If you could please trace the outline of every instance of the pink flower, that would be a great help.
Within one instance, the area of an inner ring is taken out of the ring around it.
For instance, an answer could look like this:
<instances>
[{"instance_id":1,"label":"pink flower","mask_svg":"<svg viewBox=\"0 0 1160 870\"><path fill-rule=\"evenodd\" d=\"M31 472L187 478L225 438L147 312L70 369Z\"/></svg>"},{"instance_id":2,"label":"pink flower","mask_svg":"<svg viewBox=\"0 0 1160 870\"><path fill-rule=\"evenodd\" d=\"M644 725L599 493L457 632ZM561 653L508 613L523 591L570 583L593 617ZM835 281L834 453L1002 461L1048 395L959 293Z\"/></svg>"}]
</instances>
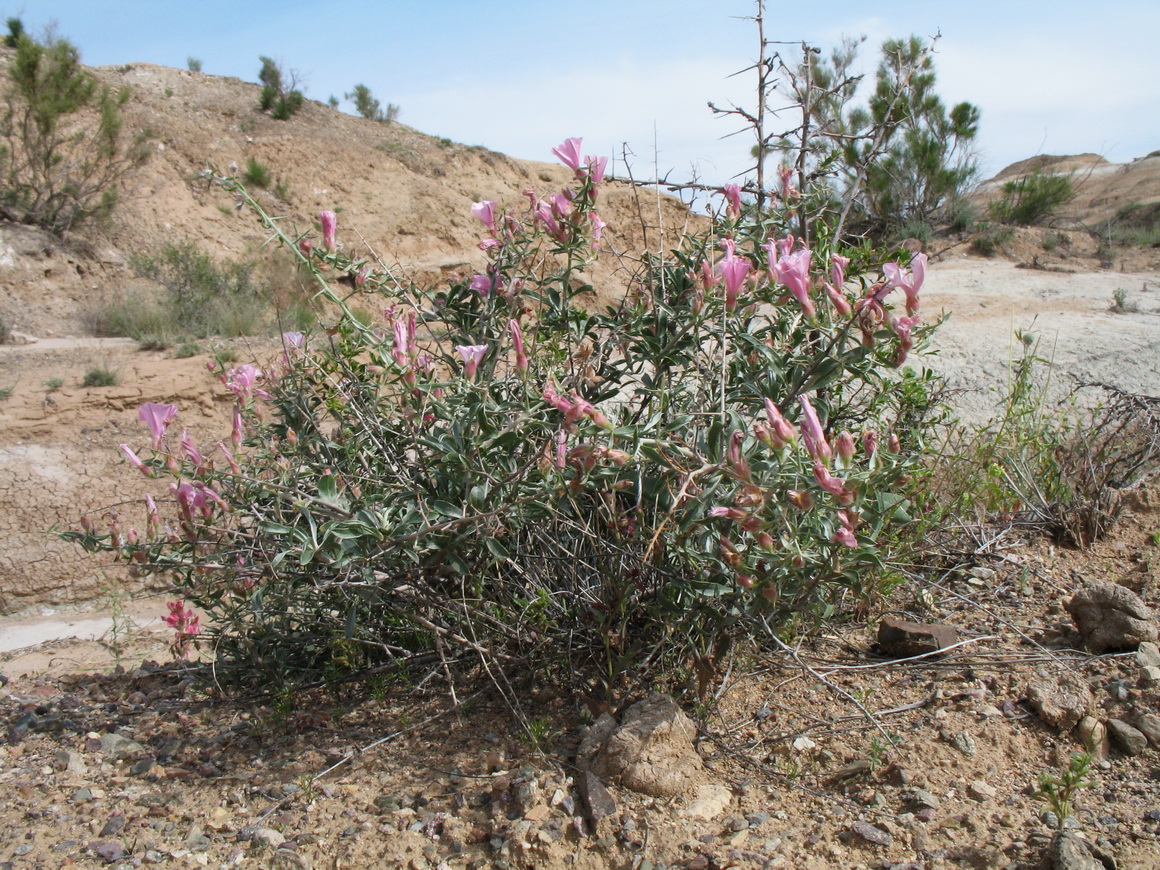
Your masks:
<instances>
[{"instance_id":1,"label":"pink flower","mask_svg":"<svg viewBox=\"0 0 1160 870\"><path fill-rule=\"evenodd\" d=\"M464 370L464 376L469 380L474 380L479 362L482 360L488 349L488 345L460 345L455 348L460 355L465 365Z\"/></svg>"},{"instance_id":2,"label":"pink flower","mask_svg":"<svg viewBox=\"0 0 1160 870\"><path fill-rule=\"evenodd\" d=\"M855 548L859 545L854 534L854 521L848 510L839 510L838 515L840 526L831 538L832 541L843 545L850 548Z\"/></svg>"},{"instance_id":3,"label":"pink flower","mask_svg":"<svg viewBox=\"0 0 1160 870\"><path fill-rule=\"evenodd\" d=\"M877 449L878 443L878 436L875 430L868 429L863 431L862 436L863 448L868 457L873 457Z\"/></svg>"},{"instance_id":4,"label":"pink flower","mask_svg":"<svg viewBox=\"0 0 1160 870\"><path fill-rule=\"evenodd\" d=\"M322 243L324 248L328 251L336 251L336 238L337 216L335 212L331 210L324 210L319 213L319 217L322 233Z\"/></svg>"},{"instance_id":5,"label":"pink flower","mask_svg":"<svg viewBox=\"0 0 1160 870\"><path fill-rule=\"evenodd\" d=\"M853 494L846 488L842 479L832 476L824 464L816 460L813 465L814 476L821 488L827 492L838 497L842 504L847 504L853 502Z\"/></svg>"},{"instance_id":6,"label":"pink flower","mask_svg":"<svg viewBox=\"0 0 1160 870\"><path fill-rule=\"evenodd\" d=\"M718 263L717 270L724 280L726 287L726 310L733 311L736 307L738 293L744 284L751 266L750 262L747 258L735 256L733 240L725 239L722 244L726 251L726 256Z\"/></svg>"},{"instance_id":7,"label":"pink flower","mask_svg":"<svg viewBox=\"0 0 1160 870\"><path fill-rule=\"evenodd\" d=\"M493 288L493 281L491 277L477 272L471 279L469 285L470 289L474 290L482 296L486 297L490 295Z\"/></svg>"},{"instance_id":8,"label":"pink flower","mask_svg":"<svg viewBox=\"0 0 1160 870\"><path fill-rule=\"evenodd\" d=\"M796 198L799 194L797 189L791 182L794 172L793 168L786 164L779 166L779 174L782 188L781 192L784 199Z\"/></svg>"},{"instance_id":9,"label":"pink flower","mask_svg":"<svg viewBox=\"0 0 1160 870\"><path fill-rule=\"evenodd\" d=\"M803 441L811 457L818 461L827 462L832 458L832 450L827 441L817 413L807 397L804 394L798 397L802 408L802 419L800 425Z\"/></svg>"},{"instance_id":10,"label":"pink flower","mask_svg":"<svg viewBox=\"0 0 1160 870\"><path fill-rule=\"evenodd\" d=\"M147 535L150 539L155 535L160 523L159 512L158 507L155 500L151 494L146 494L145 499L147 511Z\"/></svg>"},{"instance_id":11,"label":"pink flower","mask_svg":"<svg viewBox=\"0 0 1160 870\"><path fill-rule=\"evenodd\" d=\"M608 158L604 156L599 157L585 156L585 162L587 169L587 177L591 180L593 198L595 199L597 191L596 188L601 184L605 174Z\"/></svg>"},{"instance_id":12,"label":"pink flower","mask_svg":"<svg viewBox=\"0 0 1160 870\"><path fill-rule=\"evenodd\" d=\"M200 470L204 465L204 459L194 444L187 428L182 430L181 447L184 456Z\"/></svg>"},{"instance_id":13,"label":"pink flower","mask_svg":"<svg viewBox=\"0 0 1160 870\"><path fill-rule=\"evenodd\" d=\"M574 208L570 194L570 190L566 192L556 193L550 195L551 210L554 216L561 220L568 218L571 214Z\"/></svg>"},{"instance_id":14,"label":"pink flower","mask_svg":"<svg viewBox=\"0 0 1160 870\"><path fill-rule=\"evenodd\" d=\"M913 339L910 332L918 322L920 318L916 315L912 317L889 317L888 322L890 327L899 338L899 349L893 362L896 367L902 365L905 361L909 352L913 346Z\"/></svg>"},{"instance_id":15,"label":"pink flower","mask_svg":"<svg viewBox=\"0 0 1160 870\"><path fill-rule=\"evenodd\" d=\"M845 270L848 266L850 262L850 258L841 256L837 254L831 254L831 280L835 288L841 288L845 281Z\"/></svg>"},{"instance_id":16,"label":"pink flower","mask_svg":"<svg viewBox=\"0 0 1160 870\"><path fill-rule=\"evenodd\" d=\"M122 444L118 446L129 462L140 471L145 477L154 477L152 470L145 465L142 461L127 444Z\"/></svg>"},{"instance_id":17,"label":"pink flower","mask_svg":"<svg viewBox=\"0 0 1160 870\"><path fill-rule=\"evenodd\" d=\"M741 452L741 446L746 433L740 430L736 430L731 434L729 445L727 449L727 458L735 475L741 480L748 481L752 478L751 470L745 458Z\"/></svg>"},{"instance_id":18,"label":"pink flower","mask_svg":"<svg viewBox=\"0 0 1160 870\"><path fill-rule=\"evenodd\" d=\"M771 428L772 448L781 449L788 443L796 439L796 431L780 412L779 408L768 398L764 398L764 404L765 412Z\"/></svg>"},{"instance_id":19,"label":"pink flower","mask_svg":"<svg viewBox=\"0 0 1160 870\"><path fill-rule=\"evenodd\" d=\"M592 237L594 245L601 239L604 230L608 224L594 210L590 212L590 218L592 229Z\"/></svg>"},{"instance_id":20,"label":"pink flower","mask_svg":"<svg viewBox=\"0 0 1160 870\"><path fill-rule=\"evenodd\" d=\"M855 443L854 438L849 431L843 430L835 440L835 449L840 459L844 462L848 463L853 457L855 453Z\"/></svg>"},{"instance_id":21,"label":"pink flower","mask_svg":"<svg viewBox=\"0 0 1160 870\"><path fill-rule=\"evenodd\" d=\"M254 395L258 395L265 398L269 395L260 390L255 390L255 385L263 375L262 370L254 365L249 363L230 369L227 373L227 381L226 386L240 398L247 399Z\"/></svg>"},{"instance_id":22,"label":"pink flower","mask_svg":"<svg viewBox=\"0 0 1160 870\"><path fill-rule=\"evenodd\" d=\"M282 341L286 347L290 348L301 349L304 345L305 337L302 332L294 331L282 332Z\"/></svg>"},{"instance_id":23,"label":"pink flower","mask_svg":"<svg viewBox=\"0 0 1160 870\"><path fill-rule=\"evenodd\" d=\"M738 521L746 519L749 516L747 512L739 508L727 506L714 506L709 509L707 515L711 518L723 518Z\"/></svg>"},{"instance_id":24,"label":"pink flower","mask_svg":"<svg viewBox=\"0 0 1160 870\"><path fill-rule=\"evenodd\" d=\"M887 449L893 453L901 453L901 445L899 437L896 433L891 433L888 438L887 443Z\"/></svg>"},{"instance_id":25,"label":"pink flower","mask_svg":"<svg viewBox=\"0 0 1160 870\"><path fill-rule=\"evenodd\" d=\"M552 149L552 153L565 165L577 172L580 170L581 164L580 151L582 144L582 138L577 137L567 139L558 146Z\"/></svg>"},{"instance_id":26,"label":"pink flower","mask_svg":"<svg viewBox=\"0 0 1160 870\"><path fill-rule=\"evenodd\" d=\"M166 617L166 623L175 630L175 637L172 647L174 655L181 660L185 658L194 639L201 631L200 619L192 610L186 609L183 601L167 602L169 613Z\"/></svg>"},{"instance_id":27,"label":"pink flower","mask_svg":"<svg viewBox=\"0 0 1160 870\"><path fill-rule=\"evenodd\" d=\"M516 352L516 366L521 375L526 374L528 369L528 361L526 356L521 328L518 321L514 319L509 319L509 329L511 333L514 347Z\"/></svg>"},{"instance_id":28,"label":"pink flower","mask_svg":"<svg viewBox=\"0 0 1160 870\"><path fill-rule=\"evenodd\" d=\"M887 279L886 284L888 288L901 288L905 292L907 313L912 316L916 314L919 308L919 292L924 282L927 259L926 255L922 253L916 253L910 262L911 275L908 279L903 273L901 266L897 263L888 263L883 266L883 271Z\"/></svg>"},{"instance_id":29,"label":"pink flower","mask_svg":"<svg viewBox=\"0 0 1160 870\"><path fill-rule=\"evenodd\" d=\"M489 231L494 234L496 232L495 219L495 211L496 201L484 200L472 204L471 209L472 213L482 222Z\"/></svg>"},{"instance_id":30,"label":"pink flower","mask_svg":"<svg viewBox=\"0 0 1160 870\"><path fill-rule=\"evenodd\" d=\"M815 308L808 295L810 282L809 271L811 263L811 252L806 248L802 248L795 252L783 254L777 261L773 270L779 282L787 287L801 306L804 314L808 317L813 317L816 313Z\"/></svg>"},{"instance_id":31,"label":"pink flower","mask_svg":"<svg viewBox=\"0 0 1160 870\"><path fill-rule=\"evenodd\" d=\"M550 235L558 241L566 241L566 235L556 219L550 204L540 200L533 211L533 221L543 225Z\"/></svg>"},{"instance_id":32,"label":"pink flower","mask_svg":"<svg viewBox=\"0 0 1160 870\"><path fill-rule=\"evenodd\" d=\"M236 449L241 445L244 435L244 426L240 406L235 404L232 414L231 442Z\"/></svg>"},{"instance_id":33,"label":"pink flower","mask_svg":"<svg viewBox=\"0 0 1160 870\"><path fill-rule=\"evenodd\" d=\"M741 212L741 189L739 185L730 183L724 185L721 191L725 196L728 204L728 210L731 216L735 218L740 216Z\"/></svg>"},{"instance_id":34,"label":"pink flower","mask_svg":"<svg viewBox=\"0 0 1160 870\"><path fill-rule=\"evenodd\" d=\"M555 447L555 464L558 469L562 469L565 467L566 459L567 433L563 428L557 431L554 439Z\"/></svg>"},{"instance_id":35,"label":"pink flower","mask_svg":"<svg viewBox=\"0 0 1160 870\"><path fill-rule=\"evenodd\" d=\"M177 406L170 404L144 403L139 407L139 419L147 425L152 435L152 443L155 450L161 449L161 445L168 425L178 411Z\"/></svg>"},{"instance_id":36,"label":"pink flower","mask_svg":"<svg viewBox=\"0 0 1160 870\"><path fill-rule=\"evenodd\" d=\"M835 309L840 315L847 316L852 313L852 309L848 301L840 290L826 282L823 287L827 297L833 305Z\"/></svg>"}]
</instances>

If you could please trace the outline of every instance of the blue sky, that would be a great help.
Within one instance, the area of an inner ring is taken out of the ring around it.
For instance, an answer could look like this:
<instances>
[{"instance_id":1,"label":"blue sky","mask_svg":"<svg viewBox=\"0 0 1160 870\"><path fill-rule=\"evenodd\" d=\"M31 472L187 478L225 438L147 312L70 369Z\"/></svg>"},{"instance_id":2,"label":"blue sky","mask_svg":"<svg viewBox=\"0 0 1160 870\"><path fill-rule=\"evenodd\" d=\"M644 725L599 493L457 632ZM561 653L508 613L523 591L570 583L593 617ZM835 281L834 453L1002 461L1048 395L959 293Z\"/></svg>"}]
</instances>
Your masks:
<instances>
[{"instance_id":1,"label":"blue sky","mask_svg":"<svg viewBox=\"0 0 1160 870\"><path fill-rule=\"evenodd\" d=\"M380 100L401 106L400 121L428 133L526 158L551 160L550 148L568 136L584 136L586 153L618 154L627 142L637 176L669 172L675 181L695 176L719 184L744 167L751 139L722 137L736 129L732 121L712 118L705 102L752 104L751 76L728 78L757 56L752 0L587 0L567 3L556 0L427 0L423 2L341 0L225 2L214 0L48 0L19 4L0 0L0 14L21 16L34 33L50 22L80 47L84 62L95 65L147 62L184 68L190 55L202 60L204 72L256 81L259 55L269 55L302 74L308 97L324 101L364 82ZM844 35L868 37L862 52L862 71L872 75L881 43L886 37L941 34L935 61L944 102L970 100L983 112L977 150L986 176L1031 154L1096 152L1120 163L1160 148L1160 1L1118 0L1100 3L1071 0L891 0L877 3L817 0L770 1L766 9L768 38L812 42L827 51Z\"/></svg>"}]
</instances>

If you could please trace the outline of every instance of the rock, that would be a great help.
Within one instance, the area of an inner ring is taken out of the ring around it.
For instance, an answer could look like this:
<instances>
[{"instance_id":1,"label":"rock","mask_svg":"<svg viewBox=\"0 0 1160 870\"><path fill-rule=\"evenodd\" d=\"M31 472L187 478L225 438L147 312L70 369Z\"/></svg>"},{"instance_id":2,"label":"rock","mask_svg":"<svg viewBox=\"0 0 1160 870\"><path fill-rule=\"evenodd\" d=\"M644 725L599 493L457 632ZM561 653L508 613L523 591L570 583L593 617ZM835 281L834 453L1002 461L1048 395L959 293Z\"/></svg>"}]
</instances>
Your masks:
<instances>
[{"instance_id":1,"label":"rock","mask_svg":"<svg viewBox=\"0 0 1160 870\"><path fill-rule=\"evenodd\" d=\"M1098 758L1106 757L1106 740L1107 730L1105 725L1093 716L1084 716L1078 724L1078 732L1086 750Z\"/></svg>"},{"instance_id":2,"label":"rock","mask_svg":"<svg viewBox=\"0 0 1160 870\"><path fill-rule=\"evenodd\" d=\"M976 780L969 784L967 790L969 795L975 800L979 802L984 802L995 797L997 793L997 789L984 781Z\"/></svg>"},{"instance_id":3,"label":"rock","mask_svg":"<svg viewBox=\"0 0 1160 870\"><path fill-rule=\"evenodd\" d=\"M269 828L259 828L253 832L250 840L252 849L276 849L283 844L286 840L285 836L277 830Z\"/></svg>"},{"instance_id":4,"label":"rock","mask_svg":"<svg viewBox=\"0 0 1160 870\"><path fill-rule=\"evenodd\" d=\"M1053 837L1048 850L1048 856L1052 870L1116 870L1116 863L1113 857L1107 854L1097 846L1074 832L1059 832Z\"/></svg>"},{"instance_id":5,"label":"rock","mask_svg":"<svg viewBox=\"0 0 1160 870\"><path fill-rule=\"evenodd\" d=\"M1160 715L1152 714L1144 714L1139 717L1136 723L1136 727L1140 732L1144 734L1149 743L1155 748L1160 748Z\"/></svg>"},{"instance_id":6,"label":"rock","mask_svg":"<svg viewBox=\"0 0 1160 870\"><path fill-rule=\"evenodd\" d=\"M1139 684L1142 688L1154 688L1160 685L1160 666L1146 666L1140 669Z\"/></svg>"},{"instance_id":7,"label":"rock","mask_svg":"<svg viewBox=\"0 0 1160 870\"><path fill-rule=\"evenodd\" d=\"M1114 743L1127 755L1134 756L1141 754L1147 748L1148 742L1146 736L1140 731L1123 720L1117 719L1109 719L1107 725L1108 731Z\"/></svg>"},{"instance_id":8,"label":"rock","mask_svg":"<svg viewBox=\"0 0 1160 870\"><path fill-rule=\"evenodd\" d=\"M959 642L958 633L954 626L943 624L923 624L905 621L892 617L884 617L878 624L877 641L879 651L882 655L893 658L906 658L936 652Z\"/></svg>"},{"instance_id":9,"label":"rock","mask_svg":"<svg viewBox=\"0 0 1160 870\"><path fill-rule=\"evenodd\" d=\"M656 797L674 797L690 789L703 764L693 745L697 730L692 722L669 696L655 693L631 707L623 714L621 725L609 734L605 743L592 757L590 768L601 779L610 780L615 778L626 788Z\"/></svg>"},{"instance_id":10,"label":"rock","mask_svg":"<svg viewBox=\"0 0 1160 870\"><path fill-rule=\"evenodd\" d=\"M1154 642L1148 641L1140 643L1137 649L1136 656L1137 664L1141 667L1160 666L1160 645Z\"/></svg>"},{"instance_id":11,"label":"rock","mask_svg":"<svg viewBox=\"0 0 1160 870\"><path fill-rule=\"evenodd\" d=\"M1030 683L1026 692L1027 700L1045 723L1063 732L1070 731L1094 707L1095 701L1087 684L1079 675L1069 672L1063 672L1056 679L1045 678L1035 679Z\"/></svg>"},{"instance_id":12,"label":"rock","mask_svg":"<svg viewBox=\"0 0 1160 870\"><path fill-rule=\"evenodd\" d=\"M609 712L603 712L592 726L588 728L582 739L576 755L576 767L582 771L589 770L595 758L603 749L617 726L616 720Z\"/></svg>"},{"instance_id":13,"label":"rock","mask_svg":"<svg viewBox=\"0 0 1160 870\"><path fill-rule=\"evenodd\" d=\"M962 753L965 757L974 757L977 752L976 742L966 730L955 733L949 737L948 742Z\"/></svg>"},{"instance_id":14,"label":"rock","mask_svg":"<svg viewBox=\"0 0 1160 870\"><path fill-rule=\"evenodd\" d=\"M124 860L127 854L122 844L117 841L97 841L89 844L88 850L107 863L115 863Z\"/></svg>"},{"instance_id":15,"label":"rock","mask_svg":"<svg viewBox=\"0 0 1160 870\"><path fill-rule=\"evenodd\" d=\"M1154 615L1137 595L1125 587L1115 583L1098 583L1083 587L1064 605L1072 617L1086 647L1094 653L1102 653L1109 650L1136 648L1142 642L1155 642L1160 632Z\"/></svg>"},{"instance_id":16,"label":"rock","mask_svg":"<svg viewBox=\"0 0 1160 870\"><path fill-rule=\"evenodd\" d=\"M681 815L694 819L711 820L722 814L732 803L733 795L731 790L724 786L716 784L704 784L697 787L694 793L691 803L681 811Z\"/></svg>"},{"instance_id":17,"label":"rock","mask_svg":"<svg viewBox=\"0 0 1160 870\"><path fill-rule=\"evenodd\" d=\"M599 778L590 771L585 771L578 779L578 785L583 803L587 812L587 817L594 834L599 831L601 821L616 812L616 803Z\"/></svg>"},{"instance_id":18,"label":"rock","mask_svg":"<svg viewBox=\"0 0 1160 870\"><path fill-rule=\"evenodd\" d=\"M892 842L892 838L891 834L884 830L868 823L861 821L855 821L850 826L849 830L862 839L875 845L884 846L889 846Z\"/></svg>"},{"instance_id":19,"label":"rock","mask_svg":"<svg viewBox=\"0 0 1160 870\"><path fill-rule=\"evenodd\" d=\"M117 759L145 752L147 748L136 741L116 733L108 733L101 736L101 751L105 754Z\"/></svg>"},{"instance_id":20,"label":"rock","mask_svg":"<svg viewBox=\"0 0 1160 870\"><path fill-rule=\"evenodd\" d=\"M930 792L922 789L915 789L907 795L907 800L924 808L937 809L941 806L939 798Z\"/></svg>"},{"instance_id":21,"label":"rock","mask_svg":"<svg viewBox=\"0 0 1160 870\"><path fill-rule=\"evenodd\" d=\"M85 776L87 772L87 767L82 756L78 753L66 750L58 750L54 755L54 767L59 771L76 776Z\"/></svg>"},{"instance_id":22,"label":"rock","mask_svg":"<svg viewBox=\"0 0 1160 870\"><path fill-rule=\"evenodd\" d=\"M118 836L123 830L126 823L126 819L124 815L113 815L107 821L98 835L103 838Z\"/></svg>"}]
</instances>

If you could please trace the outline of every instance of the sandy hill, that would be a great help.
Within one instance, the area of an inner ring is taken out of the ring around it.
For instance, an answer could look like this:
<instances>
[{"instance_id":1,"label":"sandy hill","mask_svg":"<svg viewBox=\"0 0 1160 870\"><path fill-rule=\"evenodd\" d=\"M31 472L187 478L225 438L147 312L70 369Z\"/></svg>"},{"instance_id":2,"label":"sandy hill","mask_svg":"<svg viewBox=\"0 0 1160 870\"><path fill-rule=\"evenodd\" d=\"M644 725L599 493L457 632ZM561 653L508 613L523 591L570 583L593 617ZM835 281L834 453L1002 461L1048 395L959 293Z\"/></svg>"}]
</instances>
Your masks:
<instances>
[{"instance_id":1,"label":"sandy hill","mask_svg":"<svg viewBox=\"0 0 1160 870\"><path fill-rule=\"evenodd\" d=\"M257 110L259 86L239 80L145 64L94 69L107 84L133 89L126 113L130 129L153 129L154 156L129 179L128 191L107 228L89 228L65 245L29 227L0 226L0 315L16 330L42 336L85 333L85 310L136 280L127 262L132 254L150 255L173 241L190 240L217 257L256 258L266 237L251 214L236 211L228 195L197 178L209 166L223 171L233 162L244 169L252 158L268 168L275 182L259 197L271 214L283 215L302 230L308 229L321 208L340 212L340 239L348 246L373 251L386 263L427 281L466 271L486 261L475 247L482 228L468 209L473 200L496 199L517 209L526 202L520 192L531 186L544 196L568 184L570 172L558 164L519 161L479 146L468 146L429 136L398 123L382 124L347 115L315 101L307 101L299 113L283 122ZM640 249L643 231L631 190L608 189L602 209L615 250ZM686 217L677 199L665 198L660 223L679 228ZM593 274L597 287L622 285L611 260ZM653 200L646 223L658 225L657 204ZM544 142L547 161L556 142Z\"/></svg>"}]
</instances>

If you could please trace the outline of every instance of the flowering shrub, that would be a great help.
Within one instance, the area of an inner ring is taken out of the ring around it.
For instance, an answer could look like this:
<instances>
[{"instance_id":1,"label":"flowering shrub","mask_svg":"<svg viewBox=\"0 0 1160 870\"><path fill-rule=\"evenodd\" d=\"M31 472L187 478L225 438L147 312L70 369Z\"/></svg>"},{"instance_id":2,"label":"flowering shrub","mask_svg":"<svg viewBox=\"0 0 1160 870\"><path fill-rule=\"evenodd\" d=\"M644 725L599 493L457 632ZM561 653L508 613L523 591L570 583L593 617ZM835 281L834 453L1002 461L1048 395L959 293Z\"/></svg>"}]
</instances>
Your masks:
<instances>
[{"instance_id":1,"label":"flowering shrub","mask_svg":"<svg viewBox=\"0 0 1160 870\"><path fill-rule=\"evenodd\" d=\"M209 450L194 444L169 406L142 406L152 449L122 451L150 480L165 481L177 506L171 523L158 521L151 496L147 532L86 529L70 534L89 548L116 550L145 572L170 572L175 590L209 618L198 636L217 655L219 676L232 665L267 678L287 678L319 668L346 669L454 648L473 651L493 662L559 662L609 678L647 658L644 645L660 638L695 644L758 619L770 626L801 610L832 612L870 590L890 558L889 542L912 511L911 494L922 456L927 375L894 374L930 331L918 321L924 258L879 267L870 252L808 248L779 229L778 216L748 211L737 189L725 191L725 211L708 234L687 236L671 255L644 259L631 295L609 311L588 311L576 304L606 227L597 210L606 160L582 155L580 139L569 139L553 151L575 174L572 188L545 196L529 188L525 209L475 202L488 266L445 287L417 288L344 250L333 211L320 215L321 237L288 237L231 178L217 180L256 209L262 220L319 279L318 297L341 312L334 326L312 335L287 333L280 361L231 369L222 378L237 399L231 434ZM381 314L370 322L350 312L355 299L377 301Z\"/></svg>"}]
</instances>

